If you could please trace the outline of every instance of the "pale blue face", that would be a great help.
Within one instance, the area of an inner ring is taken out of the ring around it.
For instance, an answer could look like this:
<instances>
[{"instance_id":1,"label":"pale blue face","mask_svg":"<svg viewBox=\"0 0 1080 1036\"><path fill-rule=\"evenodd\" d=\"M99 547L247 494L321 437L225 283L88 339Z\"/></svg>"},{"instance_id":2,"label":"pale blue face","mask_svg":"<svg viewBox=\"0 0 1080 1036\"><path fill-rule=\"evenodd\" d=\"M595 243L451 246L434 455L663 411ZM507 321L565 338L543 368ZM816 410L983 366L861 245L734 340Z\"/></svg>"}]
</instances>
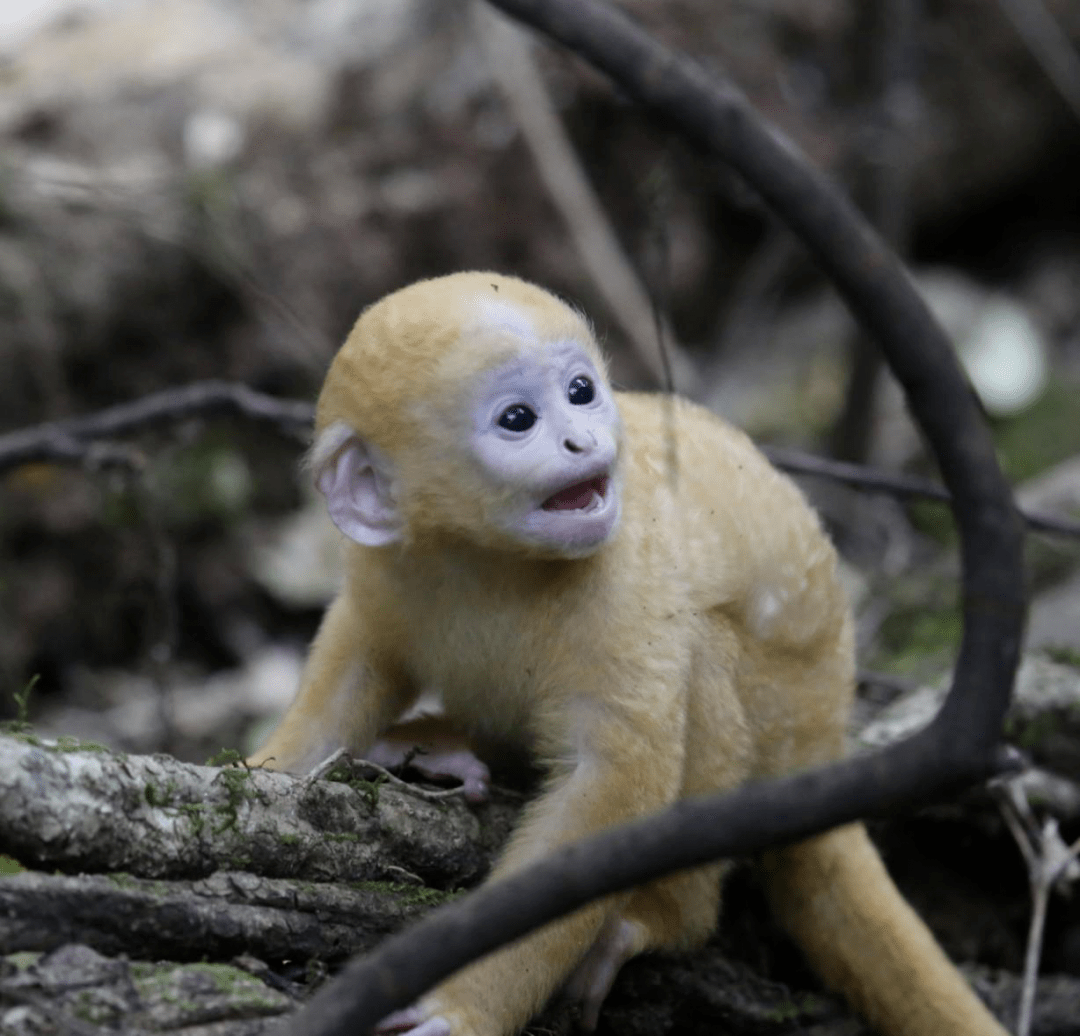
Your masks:
<instances>
[{"instance_id":1,"label":"pale blue face","mask_svg":"<svg viewBox=\"0 0 1080 1036\"><path fill-rule=\"evenodd\" d=\"M621 507L616 465L619 446L619 414L607 381L583 343L570 339L544 343L519 328L521 344L513 356L479 378L472 403L474 453L490 479L508 494L500 525L515 538L567 557L586 556L607 540L617 525Z\"/></svg>"}]
</instances>

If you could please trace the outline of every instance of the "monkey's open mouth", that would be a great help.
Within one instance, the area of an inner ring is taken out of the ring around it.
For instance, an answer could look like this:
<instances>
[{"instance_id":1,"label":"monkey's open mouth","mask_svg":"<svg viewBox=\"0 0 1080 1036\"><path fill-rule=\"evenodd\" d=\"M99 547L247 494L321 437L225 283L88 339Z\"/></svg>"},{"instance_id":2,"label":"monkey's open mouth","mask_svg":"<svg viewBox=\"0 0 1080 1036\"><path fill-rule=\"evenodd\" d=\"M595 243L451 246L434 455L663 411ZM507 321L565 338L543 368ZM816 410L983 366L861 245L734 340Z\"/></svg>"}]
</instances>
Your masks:
<instances>
[{"instance_id":1,"label":"monkey's open mouth","mask_svg":"<svg viewBox=\"0 0 1080 1036\"><path fill-rule=\"evenodd\" d=\"M602 502L606 494L610 476L604 474L572 485L554 494L543 503L542 508L549 511L558 510L581 510L594 508Z\"/></svg>"}]
</instances>

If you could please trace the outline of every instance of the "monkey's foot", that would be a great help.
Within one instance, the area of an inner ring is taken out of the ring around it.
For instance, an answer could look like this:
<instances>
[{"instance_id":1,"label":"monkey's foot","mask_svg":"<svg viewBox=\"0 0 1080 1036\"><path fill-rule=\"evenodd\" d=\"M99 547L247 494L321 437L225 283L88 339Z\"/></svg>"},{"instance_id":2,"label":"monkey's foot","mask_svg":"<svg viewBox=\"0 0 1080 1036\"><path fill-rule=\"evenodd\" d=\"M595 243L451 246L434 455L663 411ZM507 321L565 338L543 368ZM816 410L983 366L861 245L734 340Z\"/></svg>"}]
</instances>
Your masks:
<instances>
[{"instance_id":1,"label":"monkey's foot","mask_svg":"<svg viewBox=\"0 0 1080 1036\"><path fill-rule=\"evenodd\" d=\"M490 772L487 766L469 750L462 748L429 749L417 754L414 745L390 738L382 738L363 754L365 759L387 769L393 769L408 761L408 765L425 777L436 781L448 778L461 781L466 800L473 802L481 802L487 800L490 781Z\"/></svg>"},{"instance_id":2,"label":"monkey's foot","mask_svg":"<svg viewBox=\"0 0 1080 1036\"><path fill-rule=\"evenodd\" d=\"M415 1005L388 1015L376 1026L375 1033L379 1036L391 1036L391 1034L405 1034L405 1036L451 1036L451 1026L447 1020L437 1015L426 1018L421 1008Z\"/></svg>"},{"instance_id":3,"label":"monkey's foot","mask_svg":"<svg viewBox=\"0 0 1080 1036\"><path fill-rule=\"evenodd\" d=\"M596 1028L600 1009L609 992L622 965L639 952L640 925L616 916L609 919L598 934L593 944L569 978L563 990L564 998L581 1006L580 1028L591 1033Z\"/></svg>"}]
</instances>

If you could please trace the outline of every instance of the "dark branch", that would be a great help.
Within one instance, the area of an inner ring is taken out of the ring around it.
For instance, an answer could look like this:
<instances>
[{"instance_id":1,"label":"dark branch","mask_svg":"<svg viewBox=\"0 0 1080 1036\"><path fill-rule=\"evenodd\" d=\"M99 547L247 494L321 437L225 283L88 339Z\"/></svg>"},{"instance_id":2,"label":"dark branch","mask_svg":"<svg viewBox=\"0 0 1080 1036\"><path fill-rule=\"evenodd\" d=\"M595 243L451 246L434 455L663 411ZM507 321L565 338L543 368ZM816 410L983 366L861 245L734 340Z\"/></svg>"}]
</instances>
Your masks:
<instances>
[{"instance_id":1,"label":"dark branch","mask_svg":"<svg viewBox=\"0 0 1080 1036\"><path fill-rule=\"evenodd\" d=\"M110 447L100 441L169 424L187 418L232 414L269 424L288 434L306 434L312 422L313 409L308 402L280 399L255 391L240 383L220 381L203 381L165 390L89 414L36 425L0 436L0 470L35 461L131 463L131 457L120 447Z\"/></svg>"},{"instance_id":2,"label":"dark branch","mask_svg":"<svg viewBox=\"0 0 1080 1036\"><path fill-rule=\"evenodd\" d=\"M743 788L730 795L680 803L659 815L586 840L450 906L351 965L300 1013L287 1031L308 1036L367 1032L387 1012L403 1005L465 963L602 894L714 858L752 852L963 785L991 773L1000 761L1000 730L1017 662L1024 610L1020 525L979 411L946 341L894 256L846 200L785 141L758 118L736 87L661 46L617 11L588 0L493 0L496 6L543 31L603 71L663 124L736 168L808 245L865 328L881 345L936 456L952 496L962 539L964 636L953 688L940 714L927 730L889 750L787 779Z\"/></svg>"},{"instance_id":3,"label":"dark branch","mask_svg":"<svg viewBox=\"0 0 1080 1036\"><path fill-rule=\"evenodd\" d=\"M314 407L305 401L284 399L260 393L240 383L206 381L167 390L91 414L55 422L48 422L0 435L0 472L31 461L109 466L141 467L141 454L129 445L98 441L102 435L132 434L172 422L229 413L272 424L286 433L305 439L313 419ZM944 487L930 479L899 473L890 473L868 466L832 460L784 447L764 446L760 447L776 468L793 473L823 478L903 498L920 498L948 504L953 498ZM1080 538L1080 521L1025 512L1020 515L1031 530Z\"/></svg>"},{"instance_id":4,"label":"dark branch","mask_svg":"<svg viewBox=\"0 0 1080 1036\"><path fill-rule=\"evenodd\" d=\"M919 498L951 504L952 497L944 487L931 480L911 475L886 472L867 466L818 457L784 447L762 446L762 451L776 468L793 473L823 478L847 484L866 490L879 492L902 498ZM1080 537L1080 522L1023 511L1020 516L1032 530L1075 537Z\"/></svg>"}]
</instances>

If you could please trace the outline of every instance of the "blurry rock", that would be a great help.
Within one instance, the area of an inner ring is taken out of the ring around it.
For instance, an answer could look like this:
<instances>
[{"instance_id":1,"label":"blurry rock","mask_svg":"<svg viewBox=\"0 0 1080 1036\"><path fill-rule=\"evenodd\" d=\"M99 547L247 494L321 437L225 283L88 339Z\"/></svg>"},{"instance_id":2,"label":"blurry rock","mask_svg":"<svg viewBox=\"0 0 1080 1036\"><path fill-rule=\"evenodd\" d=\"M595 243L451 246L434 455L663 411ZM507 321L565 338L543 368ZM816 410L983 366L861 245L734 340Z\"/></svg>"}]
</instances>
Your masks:
<instances>
[{"instance_id":1,"label":"blurry rock","mask_svg":"<svg viewBox=\"0 0 1080 1036\"><path fill-rule=\"evenodd\" d=\"M995 417L1014 416L1033 404L1042 394L1048 382L1048 350L1045 338L1022 303L1006 294L987 290L954 270L925 272L918 279L918 285L928 305L954 343L963 366L987 411Z\"/></svg>"},{"instance_id":2,"label":"blurry rock","mask_svg":"<svg viewBox=\"0 0 1080 1036\"><path fill-rule=\"evenodd\" d=\"M1048 514L1080 514L1080 457L1074 457L1060 463L1016 487L1016 499L1019 506L1037 513Z\"/></svg>"},{"instance_id":3,"label":"blurry rock","mask_svg":"<svg viewBox=\"0 0 1080 1036\"><path fill-rule=\"evenodd\" d=\"M254 720L279 714L292 701L299 683L303 654L299 649L274 644L255 652L242 668L220 671L206 678L190 672L176 675L164 691L148 676L118 670L74 674L75 692L79 698L105 700L100 708L66 706L44 711L35 718L35 730L45 738L68 736L100 742L120 750L142 753L158 751L170 736L189 754L198 755L204 744L214 750L239 743L241 732Z\"/></svg>"},{"instance_id":4,"label":"blurry rock","mask_svg":"<svg viewBox=\"0 0 1080 1036\"><path fill-rule=\"evenodd\" d=\"M1076 574L1062 582L1038 593L1032 600L1029 610L1026 643L1031 648L1042 648L1072 650L1080 657L1080 574Z\"/></svg>"},{"instance_id":5,"label":"blurry rock","mask_svg":"<svg viewBox=\"0 0 1080 1036\"><path fill-rule=\"evenodd\" d=\"M855 324L843 303L831 289L822 289L810 298L788 305L760 330L761 337L726 358L721 377L710 389L709 404L750 431L771 430L780 422L812 428L828 422L841 404L847 359L843 344L855 333ZM1015 416L1036 402L1046 389L1049 377L1049 345L1024 302L1002 292L989 290L953 268L922 271L916 275L916 285L957 351L958 357L988 413L997 417ZM877 426L871 461L890 467L902 466L921 447L898 384L886 378L879 391Z\"/></svg>"},{"instance_id":6,"label":"blurry rock","mask_svg":"<svg viewBox=\"0 0 1080 1036\"><path fill-rule=\"evenodd\" d=\"M322 497L312 494L308 502L300 509L275 525L250 548L248 566L252 575L260 585L284 604L297 608L316 608L324 606L333 598L341 584L341 536L330 520Z\"/></svg>"},{"instance_id":7,"label":"blurry rock","mask_svg":"<svg viewBox=\"0 0 1080 1036\"><path fill-rule=\"evenodd\" d=\"M239 155L244 145L245 133L242 124L236 119L218 110L208 109L196 112L188 117L183 127L183 146L185 159L189 167L197 169L207 169L228 164Z\"/></svg>"},{"instance_id":8,"label":"blurry rock","mask_svg":"<svg viewBox=\"0 0 1080 1036\"><path fill-rule=\"evenodd\" d=\"M304 655L300 650L279 645L271 645L252 656L242 668L215 673L203 683L179 689L174 693L172 703L174 722L181 732L190 737L206 737L234 718L238 712L259 715L283 710L292 701L298 686Z\"/></svg>"},{"instance_id":9,"label":"blurry rock","mask_svg":"<svg viewBox=\"0 0 1080 1036\"><path fill-rule=\"evenodd\" d=\"M1074 780L1080 779L1080 668L1060 664L1038 654L1024 656L1018 671L1013 699L1005 720L1006 735L1010 741L1026 751L1045 768ZM936 685L921 688L903 696L885 708L862 730L855 734L852 743L856 750L883 747L923 729L936 714L947 693L947 680Z\"/></svg>"}]
</instances>

